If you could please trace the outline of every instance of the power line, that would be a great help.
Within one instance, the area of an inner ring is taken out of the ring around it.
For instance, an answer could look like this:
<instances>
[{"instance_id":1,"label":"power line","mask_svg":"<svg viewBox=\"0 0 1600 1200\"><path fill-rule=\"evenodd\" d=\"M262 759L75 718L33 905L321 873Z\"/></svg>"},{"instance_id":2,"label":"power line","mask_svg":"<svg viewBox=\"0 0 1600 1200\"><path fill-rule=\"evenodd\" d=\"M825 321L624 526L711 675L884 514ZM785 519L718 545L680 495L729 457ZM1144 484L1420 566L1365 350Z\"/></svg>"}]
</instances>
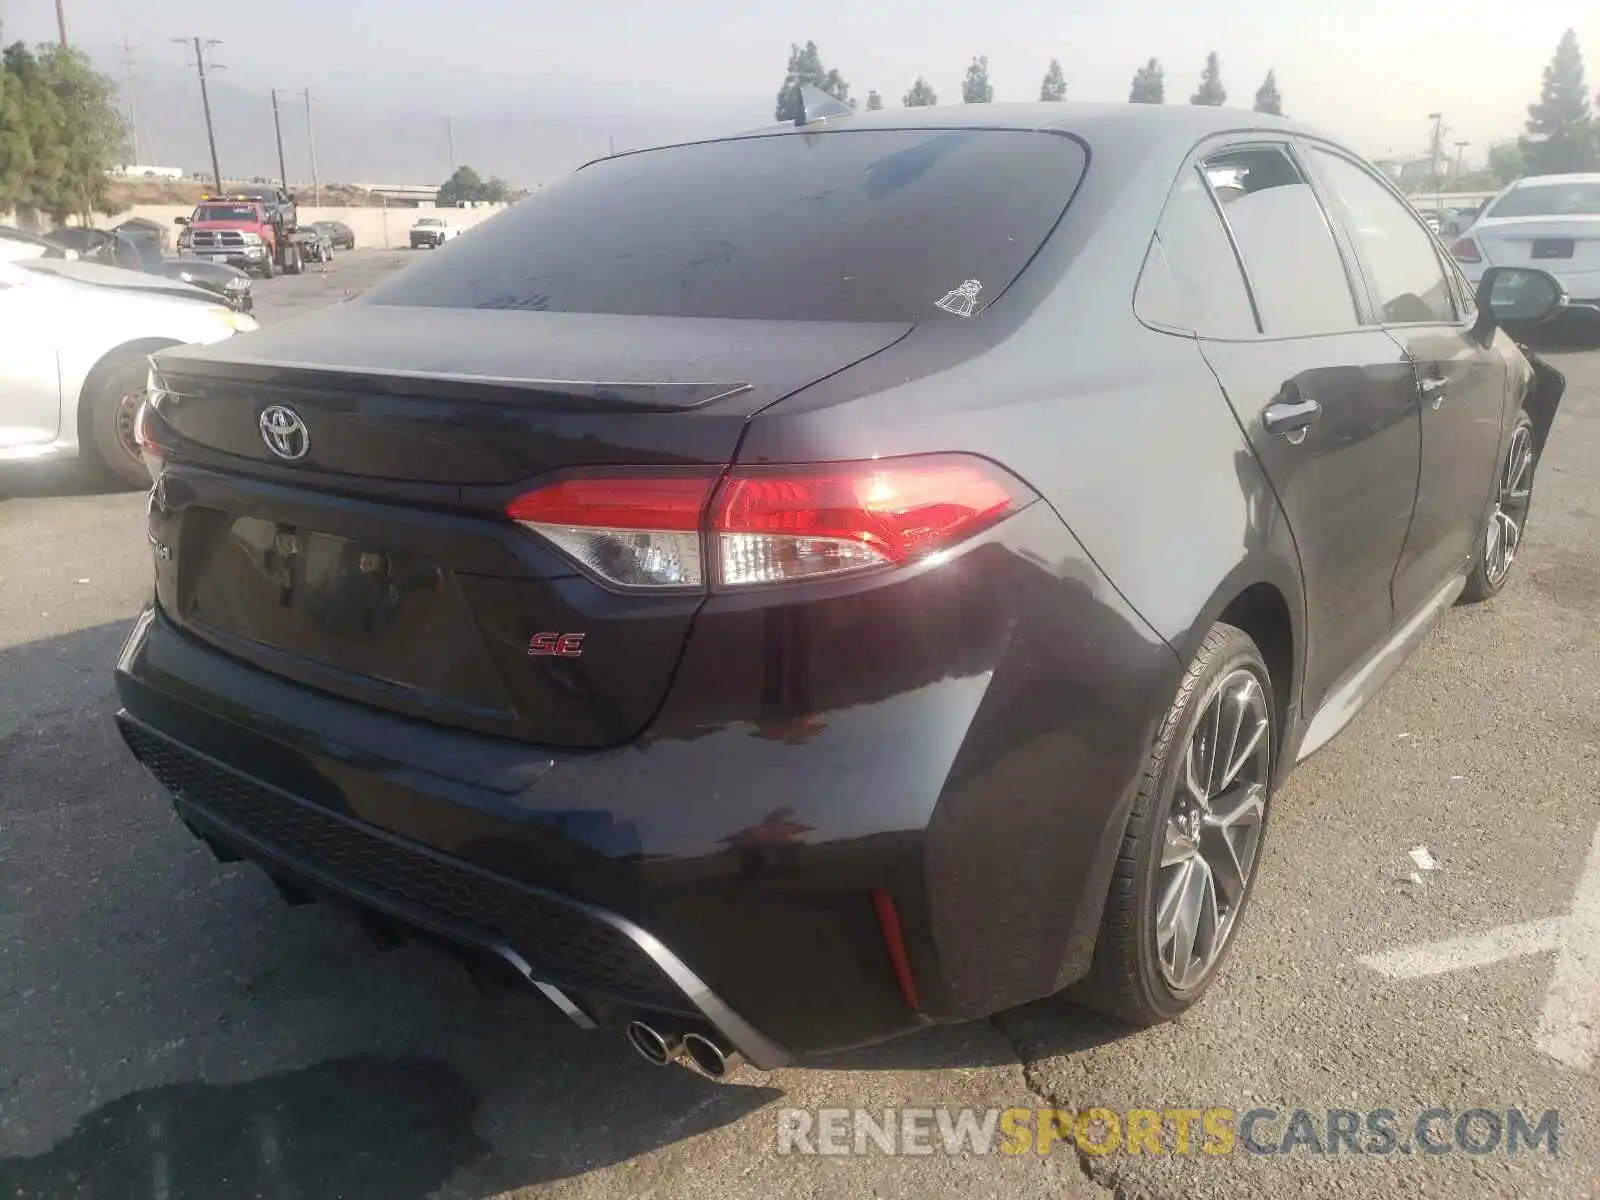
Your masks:
<instances>
[{"instance_id":1,"label":"power line","mask_svg":"<svg viewBox=\"0 0 1600 1200\"><path fill-rule=\"evenodd\" d=\"M175 38L171 40L186 47L192 43L195 54L195 63L199 78L212 164L215 189L219 192L223 189L206 79L208 70L223 69L219 64L207 64L205 56L208 50L223 43L216 39L204 39L197 36L192 38Z\"/></svg>"}]
</instances>

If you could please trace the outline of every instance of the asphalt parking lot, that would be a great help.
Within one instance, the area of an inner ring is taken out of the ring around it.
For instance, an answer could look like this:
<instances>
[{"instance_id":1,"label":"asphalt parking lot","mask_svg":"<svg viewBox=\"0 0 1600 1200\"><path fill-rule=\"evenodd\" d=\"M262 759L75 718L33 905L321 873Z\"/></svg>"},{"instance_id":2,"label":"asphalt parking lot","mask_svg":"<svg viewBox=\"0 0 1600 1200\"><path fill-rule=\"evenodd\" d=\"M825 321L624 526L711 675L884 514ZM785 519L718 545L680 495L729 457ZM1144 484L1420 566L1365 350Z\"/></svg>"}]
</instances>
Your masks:
<instances>
[{"instance_id":1,"label":"asphalt parking lot","mask_svg":"<svg viewBox=\"0 0 1600 1200\"><path fill-rule=\"evenodd\" d=\"M420 946L377 954L346 916L322 906L288 908L253 868L218 865L183 829L112 730L111 661L150 588L141 494L88 492L68 470L0 476L0 1196L412 1200L501 1196L804 1197L916 1196L1095 1197L1600 1197L1600 401L1600 350L1563 350L1548 357L1570 380L1513 583L1495 603L1450 612L1409 664L1336 742L1300 768L1277 800L1255 903L1224 979L1180 1024L1130 1032L1058 1001L765 1075L745 1070L725 1085L640 1062L617 1033L581 1034L535 996L482 997L455 964ZM1150 1154L884 1155L779 1154L780 1109L1276 1109L1254 1139L1277 1149L1296 1109L1395 1110L1403 1127L1426 1109L1558 1112L1559 1151L1336 1154ZM356 293L412 257L407 251L358 251L307 275L257 283L258 317L270 323Z\"/></svg>"}]
</instances>

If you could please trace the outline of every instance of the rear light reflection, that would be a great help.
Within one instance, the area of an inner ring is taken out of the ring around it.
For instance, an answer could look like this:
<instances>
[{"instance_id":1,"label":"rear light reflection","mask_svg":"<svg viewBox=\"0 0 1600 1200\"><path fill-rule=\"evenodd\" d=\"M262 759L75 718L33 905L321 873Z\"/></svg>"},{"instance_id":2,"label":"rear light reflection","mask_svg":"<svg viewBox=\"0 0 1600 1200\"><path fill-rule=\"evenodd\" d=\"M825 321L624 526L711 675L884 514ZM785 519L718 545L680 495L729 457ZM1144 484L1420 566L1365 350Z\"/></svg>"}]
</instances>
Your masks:
<instances>
[{"instance_id":1,"label":"rear light reflection","mask_svg":"<svg viewBox=\"0 0 1600 1200\"><path fill-rule=\"evenodd\" d=\"M154 407L147 398L140 406L135 417L133 434L135 444L153 483L157 481L164 467L164 451L155 438L153 430Z\"/></svg>"},{"instance_id":2,"label":"rear light reflection","mask_svg":"<svg viewBox=\"0 0 1600 1200\"><path fill-rule=\"evenodd\" d=\"M1478 245L1471 237L1461 237L1455 241L1451 248L1451 254L1459 262L1476 264L1483 260Z\"/></svg>"},{"instance_id":3,"label":"rear light reflection","mask_svg":"<svg viewBox=\"0 0 1600 1200\"><path fill-rule=\"evenodd\" d=\"M713 479L708 476L643 477L637 476L593 477L563 481L521 496L507 508L510 518L556 545L590 572L617 586L647 588L703 588L709 581L730 588L800 581L908 564L959 543L1030 502L1035 496L1011 475L983 459L955 454L851 463L734 469L712 499Z\"/></svg>"},{"instance_id":4,"label":"rear light reflection","mask_svg":"<svg viewBox=\"0 0 1600 1200\"><path fill-rule=\"evenodd\" d=\"M711 527L718 544L719 580L726 586L774 583L906 563L964 539L1011 510L1022 497L1016 481L983 460L959 455L797 468L747 469L730 476L712 508Z\"/></svg>"}]
</instances>

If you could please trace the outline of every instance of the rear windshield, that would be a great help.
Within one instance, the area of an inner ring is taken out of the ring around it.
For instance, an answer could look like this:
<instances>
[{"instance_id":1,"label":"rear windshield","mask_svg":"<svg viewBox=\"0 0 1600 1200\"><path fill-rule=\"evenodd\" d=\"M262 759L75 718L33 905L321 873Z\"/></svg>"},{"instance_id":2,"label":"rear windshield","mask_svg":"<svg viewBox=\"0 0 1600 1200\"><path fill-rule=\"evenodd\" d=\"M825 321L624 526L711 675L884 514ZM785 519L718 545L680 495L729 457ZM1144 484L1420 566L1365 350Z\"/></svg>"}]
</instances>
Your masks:
<instances>
[{"instance_id":1,"label":"rear windshield","mask_svg":"<svg viewBox=\"0 0 1600 1200\"><path fill-rule=\"evenodd\" d=\"M243 204L221 205L214 204L202 206L196 210L193 221L224 221L255 220L258 216L258 208L252 204Z\"/></svg>"},{"instance_id":2,"label":"rear windshield","mask_svg":"<svg viewBox=\"0 0 1600 1200\"><path fill-rule=\"evenodd\" d=\"M1600 182L1572 182L1560 184L1555 183L1520 186L1507 193L1484 216L1493 218L1582 215L1600 215Z\"/></svg>"},{"instance_id":3,"label":"rear windshield","mask_svg":"<svg viewBox=\"0 0 1600 1200\"><path fill-rule=\"evenodd\" d=\"M903 322L925 314L975 316L1019 274L1056 222L1085 168L1085 153L1075 141L1054 134L973 130L840 130L810 134L763 136L655 150L597 162L515 206L476 232L364 294L361 301L377 304L725 318Z\"/></svg>"}]
</instances>

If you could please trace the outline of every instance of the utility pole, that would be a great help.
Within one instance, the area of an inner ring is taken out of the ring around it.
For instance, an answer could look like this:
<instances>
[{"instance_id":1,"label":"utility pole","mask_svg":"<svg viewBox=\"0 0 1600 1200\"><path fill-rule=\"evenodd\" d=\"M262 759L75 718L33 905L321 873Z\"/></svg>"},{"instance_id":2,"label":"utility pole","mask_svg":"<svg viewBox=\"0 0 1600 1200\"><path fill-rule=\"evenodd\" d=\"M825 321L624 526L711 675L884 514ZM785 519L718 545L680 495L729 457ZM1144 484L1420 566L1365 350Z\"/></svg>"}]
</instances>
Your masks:
<instances>
[{"instance_id":1,"label":"utility pole","mask_svg":"<svg viewBox=\"0 0 1600 1200\"><path fill-rule=\"evenodd\" d=\"M1454 143L1457 151L1454 174L1454 179L1459 182L1462 172L1463 149L1471 143L1464 140Z\"/></svg>"},{"instance_id":2,"label":"utility pole","mask_svg":"<svg viewBox=\"0 0 1600 1200\"><path fill-rule=\"evenodd\" d=\"M314 207L320 207L320 181L317 167L314 134L311 107L311 92L309 87L302 89L305 105L309 150L314 189Z\"/></svg>"},{"instance_id":3,"label":"utility pole","mask_svg":"<svg viewBox=\"0 0 1600 1200\"><path fill-rule=\"evenodd\" d=\"M215 189L220 193L222 185L206 80L208 68L205 58L206 51L215 46L222 44L219 40L195 37L171 39L177 43L187 46L192 42L195 53L197 70L199 77L212 163ZM209 67L210 71L222 68L214 64Z\"/></svg>"},{"instance_id":4,"label":"utility pole","mask_svg":"<svg viewBox=\"0 0 1600 1200\"><path fill-rule=\"evenodd\" d=\"M1430 141L1430 179L1433 183L1435 193L1438 188L1438 162L1442 149L1442 140L1444 131L1442 113L1429 113L1429 120L1433 122L1433 131Z\"/></svg>"},{"instance_id":5,"label":"utility pole","mask_svg":"<svg viewBox=\"0 0 1600 1200\"><path fill-rule=\"evenodd\" d=\"M283 145L277 89L271 89L271 97L278 156L280 168L280 182L284 189L288 191L288 183Z\"/></svg>"},{"instance_id":6,"label":"utility pole","mask_svg":"<svg viewBox=\"0 0 1600 1200\"><path fill-rule=\"evenodd\" d=\"M453 142L453 121L450 115L446 116L448 150L450 163L453 172L456 166L456 159Z\"/></svg>"},{"instance_id":7,"label":"utility pole","mask_svg":"<svg viewBox=\"0 0 1600 1200\"><path fill-rule=\"evenodd\" d=\"M60 46L65 50L68 46L68 41L64 11L64 0L55 0L55 7L58 24L59 40Z\"/></svg>"},{"instance_id":8,"label":"utility pole","mask_svg":"<svg viewBox=\"0 0 1600 1200\"><path fill-rule=\"evenodd\" d=\"M129 166L140 163L139 150L135 74L135 57L130 39L124 37L124 63L126 70L126 94L130 148Z\"/></svg>"}]
</instances>

